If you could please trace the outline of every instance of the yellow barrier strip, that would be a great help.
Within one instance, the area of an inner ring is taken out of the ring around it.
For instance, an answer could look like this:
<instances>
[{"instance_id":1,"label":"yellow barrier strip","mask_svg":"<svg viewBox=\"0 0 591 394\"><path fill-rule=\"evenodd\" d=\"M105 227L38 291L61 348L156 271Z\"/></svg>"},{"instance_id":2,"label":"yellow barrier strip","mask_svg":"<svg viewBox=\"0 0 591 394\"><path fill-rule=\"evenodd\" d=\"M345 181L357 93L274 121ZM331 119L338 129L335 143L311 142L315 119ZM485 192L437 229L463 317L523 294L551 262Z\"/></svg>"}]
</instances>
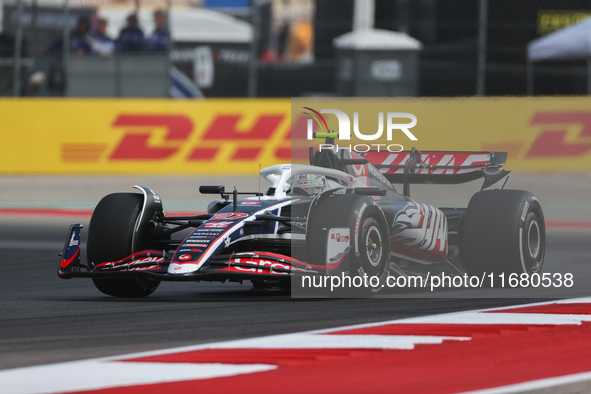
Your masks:
<instances>
[{"instance_id":1,"label":"yellow barrier strip","mask_svg":"<svg viewBox=\"0 0 591 394\"><path fill-rule=\"evenodd\" d=\"M0 174L255 174L259 167L290 161L290 146L289 135L291 120L290 99L210 99L198 101L87 99L1 99L0 104L0 131L2 136ZM415 115L419 121L412 130L419 140L414 143L404 140L406 150L414 146L426 150L497 150L510 152L506 169L529 171L591 171L591 100L587 98L465 98L461 99L410 99L388 100L393 112L407 112ZM354 100L334 100L346 106Z\"/></svg>"}]
</instances>

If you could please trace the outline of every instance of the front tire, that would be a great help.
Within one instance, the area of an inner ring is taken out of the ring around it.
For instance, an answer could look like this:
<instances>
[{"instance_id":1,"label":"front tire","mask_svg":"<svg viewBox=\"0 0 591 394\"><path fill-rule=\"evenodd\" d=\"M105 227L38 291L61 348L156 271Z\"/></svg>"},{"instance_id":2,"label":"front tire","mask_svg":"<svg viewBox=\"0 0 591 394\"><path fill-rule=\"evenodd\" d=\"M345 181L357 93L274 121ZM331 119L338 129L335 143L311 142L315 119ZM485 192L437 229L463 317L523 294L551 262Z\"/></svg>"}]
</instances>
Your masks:
<instances>
[{"instance_id":1,"label":"front tire","mask_svg":"<svg viewBox=\"0 0 591 394\"><path fill-rule=\"evenodd\" d=\"M327 275L336 275L340 277L343 273L358 284L360 280L354 278L367 276L368 281L359 287L355 286L343 288L331 293L332 296L355 297L367 297L377 294L382 288L389 272L390 254L389 232L386 218L377 204L370 197L352 194L334 194L320 203L314 212L313 219L309 222L307 230L308 258L312 264L323 265L327 266ZM350 250L341 263L337 266L331 269L328 259L329 230L348 227L350 239ZM375 278L371 282L368 278Z\"/></svg>"},{"instance_id":2,"label":"front tire","mask_svg":"<svg viewBox=\"0 0 591 394\"><path fill-rule=\"evenodd\" d=\"M519 273L534 274L542 271L545 248L545 222L540 203L532 193L518 190L491 190L476 193L471 199L461 227L460 244L460 259L470 275L480 275L485 272L490 273Z\"/></svg>"},{"instance_id":3,"label":"front tire","mask_svg":"<svg viewBox=\"0 0 591 394\"><path fill-rule=\"evenodd\" d=\"M90 221L87 245L87 257L90 264L95 266L101 263L121 260L140 250L148 248L144 245L141 228L136 235L135 230L143 204L143 196L135 193L116 193L108 195L101 200L95 209ZM147 296L155 291L161 282L147 278L92 278L93 282L98 290L107 295L119 297L134 298Z\"/></svg>"}]
</instances>

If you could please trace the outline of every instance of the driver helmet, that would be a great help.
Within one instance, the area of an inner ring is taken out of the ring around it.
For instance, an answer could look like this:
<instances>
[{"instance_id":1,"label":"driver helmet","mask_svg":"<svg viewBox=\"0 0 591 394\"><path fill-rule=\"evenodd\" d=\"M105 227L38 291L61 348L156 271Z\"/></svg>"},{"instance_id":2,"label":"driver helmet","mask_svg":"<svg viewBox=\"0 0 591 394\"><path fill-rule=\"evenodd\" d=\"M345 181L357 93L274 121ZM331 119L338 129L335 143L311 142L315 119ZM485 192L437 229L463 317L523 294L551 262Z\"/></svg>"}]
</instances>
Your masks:
<instances>
[{"instance_id":1,"label":"driver helmet","mask_svg":"<svg viewBox=\"0 0 591 394\"><path fill-rule=\"evenodd\" d=\"M327 179L324 175L316 174L301 174L293 177L292 184L292 193L297 194L302 194L310 196L315 195L323 191L328 189Z\"/></svg>"}]
</instances>

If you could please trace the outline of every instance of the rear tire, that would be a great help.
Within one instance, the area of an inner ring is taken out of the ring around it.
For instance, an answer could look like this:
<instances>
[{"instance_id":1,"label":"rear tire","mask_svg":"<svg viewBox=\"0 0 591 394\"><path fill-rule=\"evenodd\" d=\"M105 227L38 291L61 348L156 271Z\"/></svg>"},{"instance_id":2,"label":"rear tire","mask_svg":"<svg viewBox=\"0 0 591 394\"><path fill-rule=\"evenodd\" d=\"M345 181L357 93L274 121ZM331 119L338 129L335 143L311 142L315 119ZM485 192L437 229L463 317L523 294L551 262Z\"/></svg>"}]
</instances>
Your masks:
<instances>
[{"instance_id":1,"label":"rear tire","mask_svg":"<svg viewBox=\"0 0 591 394\"><path fill-rule=\"evenodd\" d=\"M541 273L545 251L545 223L543 214L540 204L535 196L529 192L517 190L491 190L476 193L471 199L466 213L463 219L460 232L460 260L470 275L480 275L484 273L524 273L528 274Z\"/></svg>"},{"instance_id":2,"label":"rear tire","mask_svg":"<svg viewBox=\"0 0 591 394\"><path fill-rule=\"evenodd\" d=\"M90 264L96 265L105 262L117 261L125 258L136 252L146 248L143 241L141 228L134 240L134 232L143 204L143 196L135 193L117 193L108 195L101 200L95 209L90 221L87 245L87 257ZM147 296L155 291L161 282L152 279L144 278L92 278L94 283L98 290L107 295L119 297L134 298Z\"/></svg>"}]
</instances>

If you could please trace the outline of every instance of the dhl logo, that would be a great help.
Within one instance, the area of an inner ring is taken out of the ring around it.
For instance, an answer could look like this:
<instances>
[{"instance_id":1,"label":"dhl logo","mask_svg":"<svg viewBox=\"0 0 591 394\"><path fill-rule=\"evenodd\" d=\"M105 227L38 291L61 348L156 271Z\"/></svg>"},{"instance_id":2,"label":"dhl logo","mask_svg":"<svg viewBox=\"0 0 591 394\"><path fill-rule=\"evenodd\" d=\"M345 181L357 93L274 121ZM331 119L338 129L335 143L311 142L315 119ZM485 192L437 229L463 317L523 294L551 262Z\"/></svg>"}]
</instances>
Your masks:
<instances>
[{"instance_id":1,"label":"dhl logo","mask_svg":"<svg viewBox=\"0 0 591 394\"><path fill-rule=\"evenodd\" d=\"M62 171L90 172L209 173L250 173L260 165L265 166L293 161L305 163L308 157L307 148L299 148L300 141L291 141L291 119L288 109L276 108L235 108L226 112L203 110L149 114L132 110L113 114L110 121L93 124L91 130L79 139L73 139L73 133L68 129L56 146L62 153L42 162L46 166L37 170L43 172L50 162ZM506 151L510 153L507 168L515 170L566 170L591 168L591 110L539 110L533 105L516 115L510 115L510 124L486 125L487 131L474 138L465 139L465 132L458 130L450 134L441 133L434 127L422 129L423 140L422 149L441 149ZM304 115L294 119L294 130L305 130L307 120ZM482 127L482 118L469 119L464 130ZM436 116L443 117L448 111L443 111ZM429 121L428 114L422 116Z\"/></svg>"},{"instance_id":2,"label":"dhl logo","mask_svg":"<svg viewBox=\"0 0 591 394\"><path fill-rule=\"evenodd\" d=\"M488 143L483 144L483 150L504 150L510 152L510 158L520 157L524 159L563 158L579 158L591 153L591 112L571 111L540 111L533 114L528 123L528 129L536 132L532 141L530 135L520 135L523 139L527 138L530 142L521 139L492 144Z\"/></svg>"},{"instance_id":3,"label":"dhl logo","mask_svg":"<svg viewBox=\"0 0 591 394\"><path fill-rule=\"evenodd\" d=\"M267 143L274 141L273 154L277 160L289 160L291 156L289 127L281 127L286 117L284 113L276 114L259 114L253 124L246 128L237 128L243 115L227 114L215 116L203 133L197 137L196 125L188 116L181 114L148 115L144 114L120 114L112 124L112 130L123 134L115 145L91 143L62 143L62 162L97 162L104 160L111 162L140 161L162 161L167 160L178 154L184 154L184 160L189 162L215 160L223 144L230 142L238 145L231 156L231 160L257 160ZM283 134L278 138L274 137L278 134Z\"/></svg>"},{"instance_id":4,"label":"dhl logo","mask_svg":"<svg viewBox=\"0 0 591 394\"><path fill-rule=\"evenodd\" d=\"M527 152L525 156L531 158L556 156L563 157L582 156L588 154L591 150L591 112L539 112L534 114L530 122L530 126L540 126L541 130Z\"/></svg>"}]
</instances>

